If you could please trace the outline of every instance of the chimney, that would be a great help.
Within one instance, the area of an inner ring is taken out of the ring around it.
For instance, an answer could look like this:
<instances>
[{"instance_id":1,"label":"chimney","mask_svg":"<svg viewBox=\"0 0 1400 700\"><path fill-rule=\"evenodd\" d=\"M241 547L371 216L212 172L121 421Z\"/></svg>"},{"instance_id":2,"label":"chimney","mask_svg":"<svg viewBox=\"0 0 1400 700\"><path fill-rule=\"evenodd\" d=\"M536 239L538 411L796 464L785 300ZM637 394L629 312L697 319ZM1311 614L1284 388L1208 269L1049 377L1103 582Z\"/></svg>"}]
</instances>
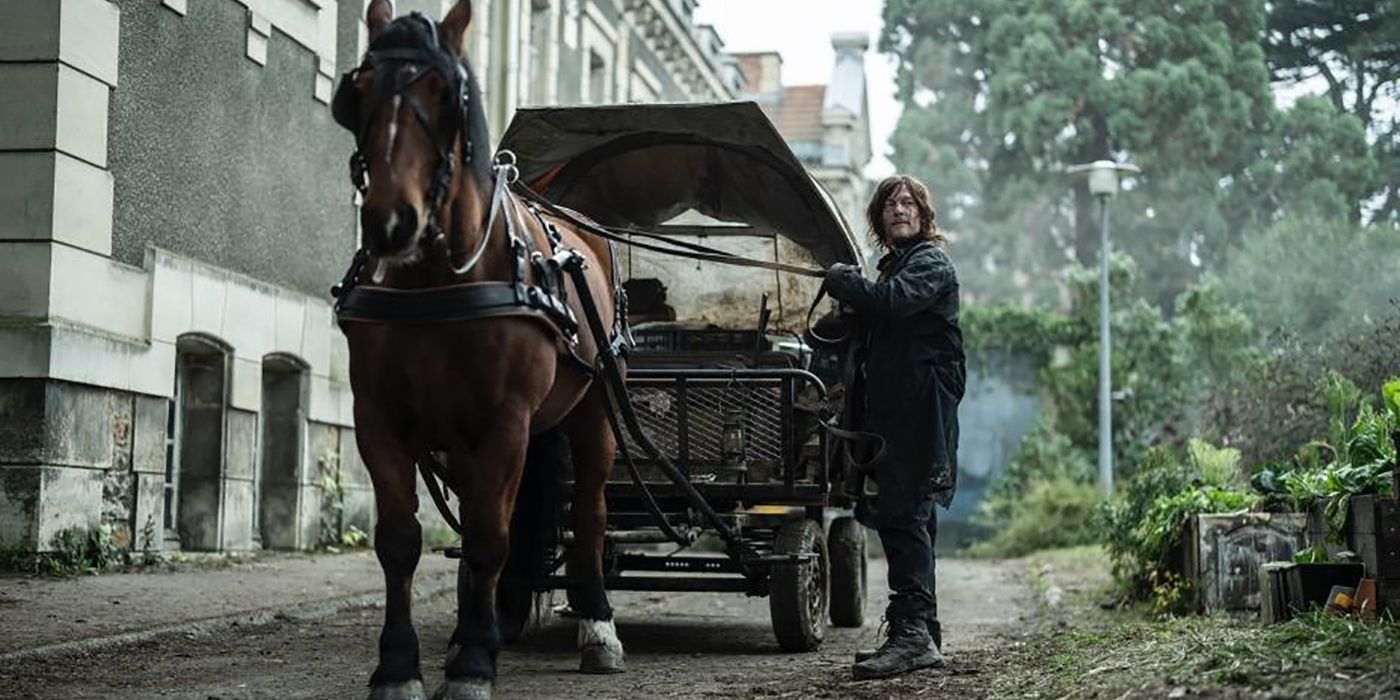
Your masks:
<instances>
[{"instance_id":1,"label":"chimney","mask_svg":"<svg viewBox=\"0 0 1400 700\"><path fill-rule=\"evenodd\" d=\"M843 55L854 55L858 57L864 54L869 49L869 35L863 32L839 32L832 35L832 46L839 58Z\"/></svg>"},{"instance_id":2,"label":"chimney","mask_svg":"<svg viewBox=\"0 0 1400 700\"><path fill-rule=\"evenodd\" d=\"M782 58L778 52L734 53L746 86L747 97L760 101L775 100L779 97L782 85L781 78Z\"/></svg>"}]
</instances>

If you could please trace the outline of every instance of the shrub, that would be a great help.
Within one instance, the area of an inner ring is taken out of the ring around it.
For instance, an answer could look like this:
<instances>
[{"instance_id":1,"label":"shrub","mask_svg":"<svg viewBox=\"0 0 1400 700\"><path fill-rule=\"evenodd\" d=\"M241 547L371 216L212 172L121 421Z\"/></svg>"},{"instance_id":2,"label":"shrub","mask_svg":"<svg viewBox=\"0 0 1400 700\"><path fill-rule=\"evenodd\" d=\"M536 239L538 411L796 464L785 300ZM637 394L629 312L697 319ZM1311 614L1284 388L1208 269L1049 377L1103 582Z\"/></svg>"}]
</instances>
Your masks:
<instances>
[{"instance_id":1,"label":"shrub","mask_svg":"<svg viewBox=\"0 0 1400 700\"><path fill-rule=\"evenodd\" d=\"M972 545L968 552L975 556L1016 557L1047 549L1091 544L1099 541L1097 513L1103 500L1096 486L1062 476L1032 484L1000 526L990 538Z\"/></svg>"}]
</instances>

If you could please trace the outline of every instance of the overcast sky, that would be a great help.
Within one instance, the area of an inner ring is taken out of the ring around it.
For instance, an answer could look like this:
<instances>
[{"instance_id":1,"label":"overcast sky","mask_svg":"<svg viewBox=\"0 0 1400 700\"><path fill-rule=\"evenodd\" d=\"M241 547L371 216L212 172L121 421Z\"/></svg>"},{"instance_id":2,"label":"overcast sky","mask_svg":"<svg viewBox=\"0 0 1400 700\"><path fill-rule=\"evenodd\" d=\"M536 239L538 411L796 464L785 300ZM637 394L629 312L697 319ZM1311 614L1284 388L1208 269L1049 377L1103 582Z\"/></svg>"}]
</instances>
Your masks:
<instances>
[{"instance_id":1,"label":"overcast sky","mask_svg":"<svg viewBox=\"0 0 1400 700\"><path fill-rule=\"evenodd\" d=\"M696 12L696 23L714 25L730 52L778 51L784 58L782 79L785 85L823 84L828 82L834 62L831 40L832 33L856 31L868 33L871 38L871 50L866 56L872 144L875 157L865 173L872 178L892 173L893 167L886 158L888 140L901 110L894 97L894 63L875 52L881 25L882 0L700 0Z\"/></svg>"}]
</instances>

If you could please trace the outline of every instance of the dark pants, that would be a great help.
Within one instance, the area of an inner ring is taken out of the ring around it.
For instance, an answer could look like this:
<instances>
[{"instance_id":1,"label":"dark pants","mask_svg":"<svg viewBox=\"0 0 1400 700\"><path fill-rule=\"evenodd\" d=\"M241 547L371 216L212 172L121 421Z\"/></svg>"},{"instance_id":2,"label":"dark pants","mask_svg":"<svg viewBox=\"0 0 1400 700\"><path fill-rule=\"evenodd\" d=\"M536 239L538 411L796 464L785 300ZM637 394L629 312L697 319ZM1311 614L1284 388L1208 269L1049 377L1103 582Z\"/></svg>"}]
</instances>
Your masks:
<instances>
[{"instance_id":1,"label":"dark pants","mask_svg":"<svg viewBox=\"0 0 1400 700\"><path fill-rule=\"evenodd\" d=\"M927 494L913 510L912 517L900 517L884 523L878 529L888 566L888 584L892 592L885 616L890 619L924 619L935 643L942 647L941 628L938 621L935 582L935 560L933 548L936 540L937 522L934 499Z\"/></svg>"}]
</instances>

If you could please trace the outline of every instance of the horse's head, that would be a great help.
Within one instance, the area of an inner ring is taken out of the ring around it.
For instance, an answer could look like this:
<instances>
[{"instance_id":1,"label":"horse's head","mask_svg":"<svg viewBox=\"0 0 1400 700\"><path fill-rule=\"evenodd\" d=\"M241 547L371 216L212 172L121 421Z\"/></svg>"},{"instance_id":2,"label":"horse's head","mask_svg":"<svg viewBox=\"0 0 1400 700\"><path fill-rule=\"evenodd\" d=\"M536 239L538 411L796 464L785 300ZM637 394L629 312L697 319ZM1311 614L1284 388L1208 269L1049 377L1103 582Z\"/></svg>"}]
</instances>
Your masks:
<instances>
[{"instance_id":1,"label":"horse's head","mask_svg":"<svg viewBox=\"0 0 1400 700\"><path fill-rule=\"evenodd\" d=\"M364 196L361 219L365 247L374 255L395 264L418 260L428 241L429 226L452 205L462 171L479 178L485 163L478 154L488 145L476 81L463 58L465 34L472 16L471 0L458 0L439 24L417 13L395 19L391 0L372 0L366 14L370 43L361 66L343 77L331 104L335 121L356 134L357 148L351 171Z\"/></svg>"}]
</instances>

